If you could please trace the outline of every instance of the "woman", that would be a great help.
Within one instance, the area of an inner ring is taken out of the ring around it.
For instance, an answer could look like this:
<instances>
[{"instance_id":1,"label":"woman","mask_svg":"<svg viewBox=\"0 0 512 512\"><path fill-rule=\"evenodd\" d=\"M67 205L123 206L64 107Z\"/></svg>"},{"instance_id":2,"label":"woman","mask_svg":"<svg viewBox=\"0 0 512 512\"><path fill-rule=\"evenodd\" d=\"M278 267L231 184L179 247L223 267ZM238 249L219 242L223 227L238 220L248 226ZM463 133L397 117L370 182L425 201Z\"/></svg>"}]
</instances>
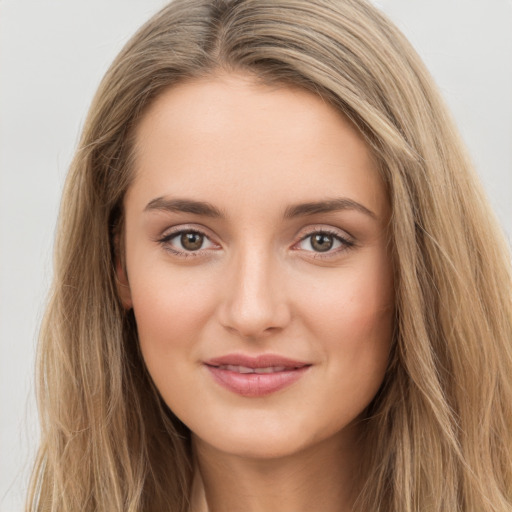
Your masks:
<instances>
[{"instance_id":1,"label":"woman","mask_svg":"<svg viewBox=\"0 0 512 512\"><path fill-rule=\"evenodd\" d=\"M57 245L54 289L41 334L40 363L42 442L28 508L35 510L138 510L215 511L260 510L504 511L512 509L510 341L512 337L510 257L450 120L421 62L400 33L375 9L362 0L200 1L174 1L145 25L126 46L107 73L93 103L64 193Z\"/></svg>"}]
</instances>

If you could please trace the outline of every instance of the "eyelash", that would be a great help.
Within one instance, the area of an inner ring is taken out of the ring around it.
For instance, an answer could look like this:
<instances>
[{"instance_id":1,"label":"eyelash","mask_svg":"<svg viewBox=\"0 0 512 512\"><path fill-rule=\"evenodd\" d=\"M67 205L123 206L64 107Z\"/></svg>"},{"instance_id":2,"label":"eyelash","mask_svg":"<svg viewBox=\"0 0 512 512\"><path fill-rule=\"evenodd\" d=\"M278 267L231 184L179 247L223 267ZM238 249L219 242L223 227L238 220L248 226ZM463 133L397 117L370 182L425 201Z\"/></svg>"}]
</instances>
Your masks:
<instances>
[{"instance_id":1,"label":"eyelash","mask_svg":"<svg viewBox=\"0 0 512 512\"><path fill-rule=\"evenodd\" d=\"M196 251L182 251L174 248L170 245L170 241L184 234L196 234L201 236L212 243L210 239L207 234L200 230L193 228L182 228L173 231L167 234L157 241L168 252L174 255L186 258L189 257L195 257L204 255L204 250L200 249Z\"/></svg>"},{"instance_id":2,"label":"eyelash","mask_svg":"<svg viewBox=\"0 0 512 512\"><path fill-rule=\"evenodd\" d=\"M306 252L312 253L311 256L316 259L326 259L352 248L355 246L355 242L347 237L341 236L339 232L323 228L317 228L312 230L298 240L293 246L294 248L314 235L325 235L333 237L336 241L340 242L341 247L334 250L328 250L324 252L311 250ZM182 228L171 232L156 241L167 251L174 255L185 258L203 256L205 249L201 249L194 251L182 251L172 247L170 241L184 234L196 234L201 236L213 244L207 234L200 230L193 228Z\"/></svg>"},{"instance_id":3,"label":"eyelash","mask_svg":"<svg viewBox=\"0 0 512 512\"><path fill-rule=\"evenodd\" d=\"M301 237L299 241L294 244L294 247L315 235L326 235L332 237L342 245L338 249L332 250L330 249L324 252L316 251L306 251L310 252L312 257L316 259L327 259L335 256L342 252L352 249L355 245L355 241L348 237L342 236L339 232L323 228L313 228L312 230L302 237Z\"/></svg>"}]
</instances>

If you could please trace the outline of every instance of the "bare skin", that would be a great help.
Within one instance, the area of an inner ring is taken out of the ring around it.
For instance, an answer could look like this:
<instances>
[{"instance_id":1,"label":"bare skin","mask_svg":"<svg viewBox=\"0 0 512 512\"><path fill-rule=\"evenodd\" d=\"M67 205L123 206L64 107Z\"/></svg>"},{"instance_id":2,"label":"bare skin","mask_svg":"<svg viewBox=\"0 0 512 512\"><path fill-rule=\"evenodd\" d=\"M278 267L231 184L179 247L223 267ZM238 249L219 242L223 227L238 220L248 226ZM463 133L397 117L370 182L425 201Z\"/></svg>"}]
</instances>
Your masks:
<instances>
[{"instance_id":1,"label":"bare skin","mask_svg":"<svg viewBox=\"0 0 512 512\"><path fill-rule=\"evenodd\" d=\"M162 93L142 119L136 133L135 179L125 198L125 245L126 271L117 269L124 306L134 309L142 353L151 376L167 404L191 430L197 470L192 500L193 512L350 511L358 488L353 476L361 462L358 420L382 384L390 350L393 320L393 285L387 233L390 209L383 184L364 139L345 118L313 94L285 87L271 88L257 84L250 76L231 74L180 84Z\"/></svg>"},{"instance_id":2,"label":"bare skin","mask_svg":"<svg viewBox=\"0 0 512 512\"><path fill-rule=\"evenodd\" d=\"M356 443L346 446L341 443L333 453L333 444L329 440L310 447L302 452L278 459L263 459L241 460L237 457L231 457L218 453L209 446L203 448L201 440L196 439L195 444L200 472L196 475L191 512L213 512L246 510L251 512L268 511L292 512L305 510L334 511L351 511L358 485L354 478L353 467L357 467L357 451L353 449Z\"/></svg>"}]
</instances>

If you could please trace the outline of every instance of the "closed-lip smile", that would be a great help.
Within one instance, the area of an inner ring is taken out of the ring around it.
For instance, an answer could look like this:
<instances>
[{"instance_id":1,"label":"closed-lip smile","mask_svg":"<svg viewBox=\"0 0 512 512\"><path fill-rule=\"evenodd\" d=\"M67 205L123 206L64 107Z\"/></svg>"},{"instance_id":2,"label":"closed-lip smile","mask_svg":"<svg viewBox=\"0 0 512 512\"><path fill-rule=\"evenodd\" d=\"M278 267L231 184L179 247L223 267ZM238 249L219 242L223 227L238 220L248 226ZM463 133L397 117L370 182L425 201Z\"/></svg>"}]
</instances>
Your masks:
<instances>
[{"instance_id":1,"label":"closed-lip smile","mask_svg":"<svg viewBox=\"0 0 512 512\"><path fill-rule=\"evenodd\" d=\"M203 363L218 384L232 392L247 397L256 397L268 395L284 388L299 380L312 364L273 354L263 354L255 357L242 354L229 354L223 356L210 359Z\"/></svg>"}]
</instances>

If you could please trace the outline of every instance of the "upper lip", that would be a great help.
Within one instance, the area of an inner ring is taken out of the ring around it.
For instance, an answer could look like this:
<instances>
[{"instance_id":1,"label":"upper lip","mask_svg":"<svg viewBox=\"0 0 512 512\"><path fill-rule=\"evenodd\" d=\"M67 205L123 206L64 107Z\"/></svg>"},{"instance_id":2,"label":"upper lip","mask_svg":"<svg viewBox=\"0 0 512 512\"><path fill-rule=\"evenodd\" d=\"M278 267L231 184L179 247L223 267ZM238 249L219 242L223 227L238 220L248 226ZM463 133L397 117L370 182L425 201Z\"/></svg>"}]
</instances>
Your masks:
<instances>
[{"instance_id":1,"label":"upper lip","mask_svg":"<svg viewBox=\"0 0 512 512\"><path fill-rule=\"evenodd\" d=\"M242 354L228 354L226 355L210 359L203 363L207 365L216 367L229 365L232 366L239 366L251 368L283 367L287 369L295 369L312 365L309 363L292 359L278 355L272 354L264 354L257 356L250 356Z\"/></svg>"}]
</instances>

